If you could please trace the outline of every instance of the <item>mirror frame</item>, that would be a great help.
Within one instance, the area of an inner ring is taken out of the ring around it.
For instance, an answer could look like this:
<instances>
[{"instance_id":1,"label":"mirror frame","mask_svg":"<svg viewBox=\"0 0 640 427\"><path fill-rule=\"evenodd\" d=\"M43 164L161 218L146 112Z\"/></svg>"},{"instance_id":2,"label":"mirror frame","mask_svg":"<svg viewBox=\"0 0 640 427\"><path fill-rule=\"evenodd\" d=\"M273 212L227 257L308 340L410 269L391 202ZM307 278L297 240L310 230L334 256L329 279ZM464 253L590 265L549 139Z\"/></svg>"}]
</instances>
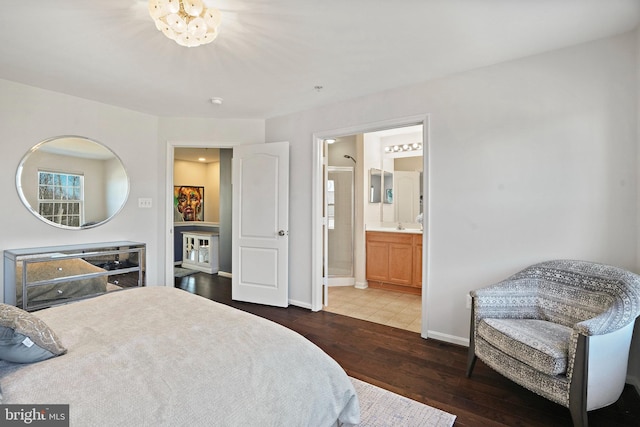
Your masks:
<instances>
[{"instance_id":1,"label":"mirror frame","mask_svg":"<svg viewBox=\"0 0 640 427\"><path fill-rule=\"evenodd\" d=\"M121 158L112 150L104 144L94 139L83 136L75 135L61 135L46 139L38 143L28 150L26 154L21 159L16 172L16 189L20 199L25 207L37 218L47 224L59 228L69 230L82 230L94 228L107 223L121 212L129 199L130 191L130 179L129 174ZM126 178L126 193L119 208L108 217L102 220L79 226L72 226L56 223L45 218L38 213L37 209L30 204L24 193L22 183L22 175L25 163L31 155L47 143L57 140L67 138L82 139L97 145L110 152L119 163L123 171Z\"/></svg>"}]
</instances>

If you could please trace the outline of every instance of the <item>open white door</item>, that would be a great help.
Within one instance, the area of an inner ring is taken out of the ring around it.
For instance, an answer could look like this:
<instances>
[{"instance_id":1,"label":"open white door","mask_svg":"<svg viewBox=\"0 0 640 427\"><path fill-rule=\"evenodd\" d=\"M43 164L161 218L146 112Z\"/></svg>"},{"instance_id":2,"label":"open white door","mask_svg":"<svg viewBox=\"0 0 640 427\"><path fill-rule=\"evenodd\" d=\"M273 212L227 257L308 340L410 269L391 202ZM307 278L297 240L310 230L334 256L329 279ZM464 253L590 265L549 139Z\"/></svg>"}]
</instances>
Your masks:
<instances>
[{"instance_id":1,"label":"open white door","mask_svg":"<svg viewBox=\"0 0 640 427\"><path fill-rule=\"evenodd\" d=\"M232 177L232 218L232 299L242 301L282 307L288 306L288 207L289 185L289 142L237 146L233 148Z\"/></svg>"},{"instance_id":2,"label":"open white door","mask_svg":"<svg viewBox=\"0 0 640 427\"><path fill-rule=\"evenodd\" d=\"M328 249L328 241L329 243L328 230L329 226L328 219L328 160L328 143L323 141L323 154L322 158L323 180L323 206L322 210L323 220L323 270L322 274L323 294L323 306L329 306L328 283L329 270L328 261L329 252Z\"/></svg>"}]
</instances>

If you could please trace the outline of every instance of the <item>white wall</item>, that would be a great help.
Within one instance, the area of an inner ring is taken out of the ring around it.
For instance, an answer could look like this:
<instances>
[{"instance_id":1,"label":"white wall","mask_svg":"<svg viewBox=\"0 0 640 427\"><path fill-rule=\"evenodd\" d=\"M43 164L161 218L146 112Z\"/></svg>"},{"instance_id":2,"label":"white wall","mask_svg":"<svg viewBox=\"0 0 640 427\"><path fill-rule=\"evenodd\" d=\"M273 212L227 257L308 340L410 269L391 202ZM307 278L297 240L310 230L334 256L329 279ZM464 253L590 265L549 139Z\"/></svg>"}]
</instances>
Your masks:
<instances>
[{"instance_id":1,"label":"white wall","mask_svg":"<svg viewBox=\"0 0 640 427\"><path fill-rule=\"evenodd\" d=\"M0 222L2 229L1 249L24 248L68 244L125 240L141 241L147 244L147 283L157 285L163 266L155 262L161 250L157 234L159 181L157 139L158 120L154 117L95 102L11 82L0 79L0 116L2 123L0 127L0 142L2 149L0 176L4 186L4 206L0 213ZM89 137L107 146L121 158L130 178L130 196L121 213L104 225L92 229L73 231L56 228L41 221L29 213L20 201L15 186L16 169L23 155L38 142L51 137L70 134ZM155 201L153 209L139 209L136 200L141 197L150 197Z\"/></svg>"},{"instance_id":2,"label":"white wall","mask_svg":"<svg viewBox=\"0 0 640 427\"><path fill-rule=\"evenodd\" d=\"M221 145L228 148L234 145L252 143L264 143L264 120L260 119L214 119L192 118L171 118L161 117L159 121L158 137L163 150L167 141L177 142L176 141L192 143L198 146L203 143L211 143Z\"/></svg>"},{"instance_id":3,"label":"white wall","mask_svg":"<svg viewBox=\"0 0 640 427\"><path fill-rule=\"evenodd\" d=\"M629 377L640 394L640 320L636 320L633 339L630 354L630 362L628 372ZM637 145L636 162L636 172L640 167L640 28L637 32L636 43L636 75L637 79L636 96L637 103L636 104ZM636 205L637 213L640 213L640 173L636 178L637 182ZM637 228L637 241L638 249L636 253L637 257L637 264L640 269L640 223Z\"/></svg>"},{"instance_id":4,"label":"white wall","mask_svg":"<svg viewBox=\"0 0 640 427\"><path fill-rule=\"evenodd\" d=\"M218 223L220 220L220 161L207 164L205 180L205 194L206 198L205 221Z\"/></svg>"},{"instance_id":5,"label":"white wall","mask_svg":"<svg viewBox=\"0 0 640 427\"><path fill-rule=\"evenodd\" d=\"M370 203L371 173L372 168L381 171L383 166L382 155L382 148L380 144L380 138L376 135L372 133L365 133L363 136L363 143L365 148L364 153L364 166L367 189L364 193L364 216L363 218L365 227L379 226L382 221L383 215L383 205L382 200L384 196L384 191L381 183L380 196L380 203Z\"/></svg>"},{"instance_id":6,"label":"white wall","mask_svg":"<svg viewBox=\"0 0 640 427\"><path fill-rule=\"evenodd\" d=\"M633 33L485 68L300 113L266 120L266 141L289 140L291 144L291 204L290 247L296 261L290 264L291 299L311 303L311 210L313 141L311 134L430 113L431 132L429 170L430 219L428 272L430 336L465 340L468 336L469 311L465 307L466 294L472 289L494 283L532 263L553 258L575 258L610 263L637 271L637 234L636 206L637 190L636 37Z\"/></svg>"}]
</instances>

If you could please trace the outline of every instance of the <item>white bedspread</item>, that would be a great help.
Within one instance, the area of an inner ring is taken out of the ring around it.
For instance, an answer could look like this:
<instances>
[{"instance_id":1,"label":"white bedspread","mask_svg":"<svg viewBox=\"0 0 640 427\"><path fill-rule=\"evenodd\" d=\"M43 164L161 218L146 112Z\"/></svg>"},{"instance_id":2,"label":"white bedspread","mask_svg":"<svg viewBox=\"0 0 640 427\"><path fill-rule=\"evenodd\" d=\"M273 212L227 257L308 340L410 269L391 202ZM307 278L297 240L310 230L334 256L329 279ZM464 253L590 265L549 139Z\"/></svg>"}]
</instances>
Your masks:
<instances>
[{"instance_id":1,"label":"white bedspread","mask_svg":"<svg viewBox=\"0 0 640 427\"><path fill-rule=\"evenodd\" d=\"M58 335L69 351L65 355L30 365L18 365L0 361L0 382L4 403L47 404L70 404L71 426L332 426L337 420L348 425L359 423L359 406L353 386L343 369L323 351L300 335L275 323L175 288L159 287L143 287L114 292L95 298L36 312Z\"/></svg>"}]
</instances>

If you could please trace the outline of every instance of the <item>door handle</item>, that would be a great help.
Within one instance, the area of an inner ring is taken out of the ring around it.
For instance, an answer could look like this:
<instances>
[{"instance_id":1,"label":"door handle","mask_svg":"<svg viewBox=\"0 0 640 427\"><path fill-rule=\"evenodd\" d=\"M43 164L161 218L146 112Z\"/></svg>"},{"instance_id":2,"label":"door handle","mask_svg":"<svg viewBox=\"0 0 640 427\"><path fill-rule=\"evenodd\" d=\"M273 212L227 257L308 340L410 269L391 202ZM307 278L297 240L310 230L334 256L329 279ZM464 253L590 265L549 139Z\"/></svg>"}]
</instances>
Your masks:
<instances>
[{"instance_id":1,"label":"door handle","mask_svg":"<svg viewBox=\"0 0 640 427\"><path fill-rule=\"evenodd\" d=\"M284 236L288 233L283 230L279 230L278 233L279 236Z\"/></svg>"}]
</instances>

